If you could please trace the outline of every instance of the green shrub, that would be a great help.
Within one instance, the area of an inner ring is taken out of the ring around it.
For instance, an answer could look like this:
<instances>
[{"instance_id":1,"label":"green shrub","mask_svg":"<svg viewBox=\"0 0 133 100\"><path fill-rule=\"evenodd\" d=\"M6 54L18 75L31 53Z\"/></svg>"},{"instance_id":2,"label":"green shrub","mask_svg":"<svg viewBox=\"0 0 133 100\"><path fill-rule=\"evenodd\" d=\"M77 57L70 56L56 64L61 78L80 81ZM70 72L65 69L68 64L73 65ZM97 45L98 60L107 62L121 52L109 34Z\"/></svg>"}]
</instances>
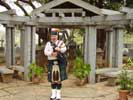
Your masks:
<instances>
[{"instance_id":1,"label":"green shrub","mask_svg":"<svg viewBox=\"0 0 133 100\"><path fill-rule=\"evenodd\" d=\"M43 77L43 73L45 72L45 69L39 66L34 63L30 64L31 65L27 68L29 68L29 72L28 76L30 79L34 76L37 77L35 76L39 77Z\"/></svg>"},{"instance_id":2,"label":"green shrub","mask_svg":"<svg viewBox=\"0 0 133 100\"><path fill-rule=\"evenodd\" d=\"M126 68L133 68L133 59L131 59L130 56L127 60L125 67Z\"/></svg>"},{"instance_id":3,"label":"green shrub","mask_svg":"<svg viewBox=\"0 0 133 100\"><path fill-rule=\"evenodd\" d=\"M85 78L90 74L91 68L90 64L85 64L82 58L77 57L74 62L73 73L73 75L81 80Z\"/></svg>"},{"instance_id":4,"label":"green shrub","mask_svg":"<svg viewBox=\"0 0 133 100\"><path fill-rule=\"evenodd\" d=\"M121 91L122 90L128 90L128 87L129 79L127 75L127 72L124 68L119 76L118 81Z\"/></svg>"},{"instance_id":5,"label":"green shrub","mask_svg":"<svg viewBox=\"0 0 133 100\"><path fill-rule=\"evenodd\" d=\"M128 86L129 87L130 95L133 95L133 75L131 75Z\"/></svg>"}]
</instances>

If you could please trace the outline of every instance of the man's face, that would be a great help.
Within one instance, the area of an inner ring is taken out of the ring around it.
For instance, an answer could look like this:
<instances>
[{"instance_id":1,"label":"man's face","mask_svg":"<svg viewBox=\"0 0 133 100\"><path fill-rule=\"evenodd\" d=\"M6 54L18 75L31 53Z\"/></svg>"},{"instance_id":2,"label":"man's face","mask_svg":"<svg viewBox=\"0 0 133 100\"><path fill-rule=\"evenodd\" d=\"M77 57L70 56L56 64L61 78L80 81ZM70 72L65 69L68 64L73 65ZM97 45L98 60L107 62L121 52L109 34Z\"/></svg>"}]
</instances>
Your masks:
<instances>
[{"instance_id":1,"label":"man's face","mask_svg":"<svg viewBox=\"0 0 133 100\"><path fill-rule=\"evenodd\" d=\"M58 39L58 35L51 35L51 41L56 41Z\"/></svg>"}]
</instances>

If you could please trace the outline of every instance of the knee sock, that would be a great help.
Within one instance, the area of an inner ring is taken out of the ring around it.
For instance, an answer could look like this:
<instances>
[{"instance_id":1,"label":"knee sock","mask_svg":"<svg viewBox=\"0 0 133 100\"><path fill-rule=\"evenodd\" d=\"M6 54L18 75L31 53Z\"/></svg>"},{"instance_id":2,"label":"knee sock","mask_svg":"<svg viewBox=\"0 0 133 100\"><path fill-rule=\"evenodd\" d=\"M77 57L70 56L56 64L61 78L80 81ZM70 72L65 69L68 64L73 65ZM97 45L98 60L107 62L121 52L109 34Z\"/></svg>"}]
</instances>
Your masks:
<instances>
[{"instance_id":1,"label":"knee sock","mask_svg":"<svg viewBox=\"0 0 133 100\"><path fill-rule=\"evenodd\" d=\"M62 84L60 83L59 85L58 83L56 87L58 91L59 90L62 88Z\"/></svg>"},{"instance_id":2,"label":"knee sock","mask_svg":"<svg viewBox=\"0 0 133 100\"><path fill-rule=\"evenodd\" d=\"M54 89L58 88L57 87L56 83L52 83L54 84L51 84L51 88Z\"/></svg>"},{"instance_id":3,"label":"knee sock","mask_svg":"<svg viewBox=\"0 0 133 100\"><path fill-rule=\"evenodd\" d=\"M58 90L62 88L62 84L60 83L61 84L56 83L52 83L54 84L51 84L51 88L54 89L58 89Z\"/></svg>"}]
</instances>

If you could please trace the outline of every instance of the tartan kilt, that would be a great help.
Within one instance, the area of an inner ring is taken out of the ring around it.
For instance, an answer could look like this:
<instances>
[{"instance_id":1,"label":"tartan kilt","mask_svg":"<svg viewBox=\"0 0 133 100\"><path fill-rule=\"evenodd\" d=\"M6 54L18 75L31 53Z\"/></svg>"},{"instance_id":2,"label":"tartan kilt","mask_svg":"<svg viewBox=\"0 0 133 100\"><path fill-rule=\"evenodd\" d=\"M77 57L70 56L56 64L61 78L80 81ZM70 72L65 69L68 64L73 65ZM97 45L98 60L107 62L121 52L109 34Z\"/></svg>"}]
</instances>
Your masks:
<instances>
[{"instance_id":1,"label":"tartan kilt","mask_svg":"<svg viewBox=\"0 0 133 100\"><path fill-rule=\"evenodd\" d=\"M61 81L62 81L67 79L66 66L66 65L59 63L60 75ZM48 81L51 82L52 82L52 68L54 64L54 61L58 61L56 60L48 60Z\"/></svg>"}]
</instances>

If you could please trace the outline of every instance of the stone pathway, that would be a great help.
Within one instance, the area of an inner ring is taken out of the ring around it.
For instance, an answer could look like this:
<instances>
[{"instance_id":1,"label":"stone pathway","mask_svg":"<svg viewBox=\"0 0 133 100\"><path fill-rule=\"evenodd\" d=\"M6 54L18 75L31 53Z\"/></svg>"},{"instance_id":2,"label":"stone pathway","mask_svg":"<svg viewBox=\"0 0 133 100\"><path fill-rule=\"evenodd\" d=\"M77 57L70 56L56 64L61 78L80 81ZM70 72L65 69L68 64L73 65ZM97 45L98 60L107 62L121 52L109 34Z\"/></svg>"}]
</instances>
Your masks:
<instances>
[{"instance_id":1,"label":"stone pathway","mask_svg":"<svg viewBox=\"0 0 133 100\"><path fill-rule=\"evenodd\" d=\"M118 96L117 87L113 87L105 86L105 82L95 84L91 85L86 85L81 87L75 86L74 81L70 79L66 81L65 80L63 84L62 95L62 100L118 100ZM31 83L17 80L13 80L13 82L8 84L2 83L0 83L0 100L49 100L50 90L50 84L47 82L42 83L38 85L32 84Z\"/></svg>"}]
</instances>

